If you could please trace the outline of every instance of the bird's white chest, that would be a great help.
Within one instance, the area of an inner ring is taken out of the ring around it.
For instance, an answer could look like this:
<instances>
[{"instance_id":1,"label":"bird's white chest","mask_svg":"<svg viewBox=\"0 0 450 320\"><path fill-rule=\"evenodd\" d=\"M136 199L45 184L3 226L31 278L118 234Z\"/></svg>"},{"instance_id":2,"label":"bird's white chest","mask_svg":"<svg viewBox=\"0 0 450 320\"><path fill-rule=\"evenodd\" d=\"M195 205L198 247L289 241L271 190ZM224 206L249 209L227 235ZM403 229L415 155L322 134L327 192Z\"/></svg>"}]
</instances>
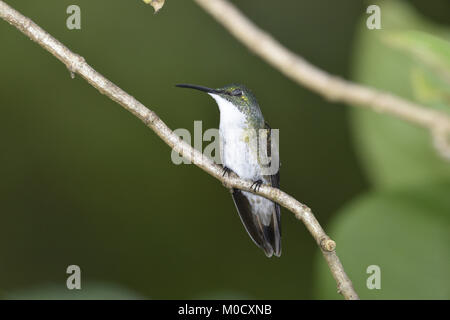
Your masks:
<instances>
[{"instance_id":1,"label":"bird's white chest","mask_svg":"<svg viewBox=\"0 0 450 320\"><path fill-rule=\"evenodd\" d=\"M256 141L255 137L256 131L249 128L245 115L238 110L232 103L218 96L212 95L219 105L220 113L220 126L219 130L220 134L221 152L222 161L223 165L235 172L240 177L245 179L256 180L260 178L260 166L257 159L257 153L252 146L252 141Z\"/></svg>"}]
</instances>

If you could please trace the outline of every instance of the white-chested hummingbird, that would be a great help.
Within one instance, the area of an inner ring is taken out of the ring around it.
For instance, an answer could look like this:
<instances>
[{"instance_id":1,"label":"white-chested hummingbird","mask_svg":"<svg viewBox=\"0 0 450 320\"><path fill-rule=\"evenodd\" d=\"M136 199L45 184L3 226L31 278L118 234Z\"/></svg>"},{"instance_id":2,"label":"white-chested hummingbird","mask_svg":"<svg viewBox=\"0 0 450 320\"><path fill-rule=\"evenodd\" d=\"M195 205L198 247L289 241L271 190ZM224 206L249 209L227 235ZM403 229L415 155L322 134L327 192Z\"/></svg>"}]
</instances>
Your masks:
<instances>
[{"instance_id":1,"label":"white-chested hummingbird","mask_svg":"<svg viewBox=\"0 0 450 320\"><path fill-rule=\"evenodd\" d=\"M220 112L220 120L219 131L221 150L221 158L225 173L232 171L241 178L253 181L252 189L257 190L264 183L279 188L279 155L278 145L275 140L269 126L265 121L256 99L249 89L239 84L232 84L221 88L213 89L201 86L188 84L178 84L177 87L196 89L207 93L214 98L218 105ZM232 197L242 222L251 238L265 253L267 257L281 256L281 224L280 207L277 203L255 194L237 189L232 189Z\"/></svg>"}]
</instances>

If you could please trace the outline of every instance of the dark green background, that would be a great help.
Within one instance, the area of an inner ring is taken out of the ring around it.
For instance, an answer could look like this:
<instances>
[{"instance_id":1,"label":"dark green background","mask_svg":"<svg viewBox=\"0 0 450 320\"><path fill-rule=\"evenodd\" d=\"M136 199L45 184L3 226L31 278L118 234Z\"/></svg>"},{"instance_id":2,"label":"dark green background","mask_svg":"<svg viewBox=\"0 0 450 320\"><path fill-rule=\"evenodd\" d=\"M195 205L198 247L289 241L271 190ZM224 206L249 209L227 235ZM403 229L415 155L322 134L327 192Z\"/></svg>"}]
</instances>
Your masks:
<instances>
[{"instance_id":1,"label":"dark green background","mask_svg":"<svg viewBox=\"0 0 450 320\"><path fill-rule=\"evenodd\" d=\"M287 211L283 211L283 254L281 259L268 259L251 241L242 226L227 190L213 178L191 164L176 166L170 161L170 149L135 117L98 92L79 77L72 79L64 65L2 20L0 29L0 297L140 297L156 299L177 298L240 298L307 299L316 298L317 246L302 224ZM353 145L347 115L348 107L329 102L289 80L246 49L192 1L169 0L158 14L140 0L30 1L10 1L9 4L29 17L75 52L81 55L97 70L157 113L172 129L186 128L193 132L193 120L202 120L204 129L218 127L219 113L214 101L206 95L175 88L173 84L184 82L216 87L233 82L243 82L255 92L265 117L273 128L280 128L281 188L310 206L325 229L338 209L354 197L369 189L371 184L363 173ZM276 1L247 0L233 2L257 24L312 63L334 74L349 78L354 38L368 4L361 1ZM414 2L428 18L443 23L449 23L449 7L446 1ZM67 293L65 268L71 263L81 266L83 291ZM81 7L82 30L66 29L66 7L74 3Z\"/></svg>"}]
</instances>

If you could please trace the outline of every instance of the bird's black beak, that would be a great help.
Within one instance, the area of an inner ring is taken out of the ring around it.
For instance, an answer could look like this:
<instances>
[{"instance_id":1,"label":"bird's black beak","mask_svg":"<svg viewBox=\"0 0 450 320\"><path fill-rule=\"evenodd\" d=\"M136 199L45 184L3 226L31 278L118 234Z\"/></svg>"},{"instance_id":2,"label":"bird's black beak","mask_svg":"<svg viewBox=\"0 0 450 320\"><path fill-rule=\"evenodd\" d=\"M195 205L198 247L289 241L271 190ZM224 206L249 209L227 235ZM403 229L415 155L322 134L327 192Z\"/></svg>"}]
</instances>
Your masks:
<instances>
[{"instance_id":1,"label":"bird's black beak","mask_svg":"<svg viewBox=\"0 0 450 320\"><path fill-rule=\"evenodd\" d=\"M187 88L194 89L208 93L219 94L223 92L220 90L210 88L202 86L189 84L176 84L176 87Z\"/></svg>"}]
</instances>

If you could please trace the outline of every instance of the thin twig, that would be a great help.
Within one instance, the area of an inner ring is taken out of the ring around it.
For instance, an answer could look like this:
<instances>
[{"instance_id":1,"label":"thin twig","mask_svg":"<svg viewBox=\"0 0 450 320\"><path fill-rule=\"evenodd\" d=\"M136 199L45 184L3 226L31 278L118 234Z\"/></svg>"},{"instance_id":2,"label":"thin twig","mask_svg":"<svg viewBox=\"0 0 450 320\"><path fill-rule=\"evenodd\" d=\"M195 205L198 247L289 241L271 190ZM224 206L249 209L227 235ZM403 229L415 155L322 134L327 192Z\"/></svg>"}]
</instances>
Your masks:
<instances>
[{"instance_id":1,"label":"thin twig","mask_svg":"<svg viewBox=\"0 0 450 320\"><path fill-rule=\"evenodd\" d=\"M337 283L339 292L347 299L358 299L358 295L353 288L351 281L346 274L340 261L335 252L335 242L328 237L308 207L279 189L264 185L256 192L251 189L252 182L243 180L234 175L223 177L222 172L222 167L217 165L209 158L204 156L181 139L169 129L165 123L152 111L92 68L82 57L72 52L65 46L29 19L0 0L0 17L14 26L53 55L67 66L71 73L80 75L94 87L129 111L141 120L150 128L168 145L194 164L225 184L228 188L232 187L259 194L278 203L292 212L303 222L319 246Z\"/></svg>"},{"instance_id":2,"label":"thin twig","mask_svg":"<svg viewBox=\"0 0 450 320\"><path fill-rule=\"evenodd\" d=\"M377 112L389 114L406 121L428 129L431 133L434 140L434 145L439 153L445 158L450 160L450 143L448 142L450 134L450 116L445 113L422 106L386 92L347 81L324 71L309 63L305 59L286 48L269 34L258 27L227 0L195 0L195 2L211 15L252 52L258 55L282 73L296 82L332 101L346 103L350 105L368 108Z\"/></svg>"}]
</instances>

